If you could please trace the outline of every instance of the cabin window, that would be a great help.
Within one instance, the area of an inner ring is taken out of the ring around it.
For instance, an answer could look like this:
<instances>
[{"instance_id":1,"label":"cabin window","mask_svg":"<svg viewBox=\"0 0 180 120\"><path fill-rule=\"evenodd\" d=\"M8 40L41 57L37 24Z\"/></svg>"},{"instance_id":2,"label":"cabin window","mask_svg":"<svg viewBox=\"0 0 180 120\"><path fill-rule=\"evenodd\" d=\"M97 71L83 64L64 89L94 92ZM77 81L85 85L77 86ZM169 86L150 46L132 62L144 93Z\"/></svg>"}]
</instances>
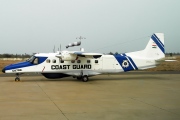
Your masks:
<instances>
[{"instance_id":1,"label":"cabin window","mask_svg":"<svg viewBox=\"0 0 180 120\"><path fill-rule=\"evenodd\" d=\"M71 63L75 63L75 60L71 60Z\"/></svg>"},{"instance_id":2,"label":"cabin window","mask_svg":"<svg viewBox=\"0 0 180 120\"><path fill-rule=\"evenodd\" d=\"M91 61L89 60L87 60L87 63L91 63Z\"/></svg>"},{"instance_id":3,"label":"cabin window","mask_svg":"<svg viewBox=\"0 0 180 120\"><path fill-rule=\"evenodd\" d=\"M81 60L77 60L77 63L81 63Z\"/></svg>"},{"instance_id":4,"label":"cabin window","mask_svg":"<svg viewBox=\"0 0 180 120\"><path fill-rule=\"evenodd\" d=\"M95 60L95 63L98 63L98 60Z\"/></svg>"},{"instance_id":5,"label":"cabin window","mask_svg":"<svg viewBox=\"0 0 180 120\"><path fill-rule=\"evenodd\" d=\"M54 59L51 61L54 63L56 63L56 60Z\"/></svg>"},{"instance_id":6,"label":"cabin window","mask_svg":"<svg viewBox=\"0 0 180 120\"><path fill-rule=\"evenodd\" d=\"M62 61L61 59L61 63L64 63L63 59Z\"/></svg>"},{"instance_id":7,"label":"cabin window","mask_svg":"<svg viewBox=\"0 0 180 120\"><path fill-rule=\"evenodd\" d=\"M50 59L48 59L47 58L46 63L50 63Z\"/></svg>"}]
</instances>

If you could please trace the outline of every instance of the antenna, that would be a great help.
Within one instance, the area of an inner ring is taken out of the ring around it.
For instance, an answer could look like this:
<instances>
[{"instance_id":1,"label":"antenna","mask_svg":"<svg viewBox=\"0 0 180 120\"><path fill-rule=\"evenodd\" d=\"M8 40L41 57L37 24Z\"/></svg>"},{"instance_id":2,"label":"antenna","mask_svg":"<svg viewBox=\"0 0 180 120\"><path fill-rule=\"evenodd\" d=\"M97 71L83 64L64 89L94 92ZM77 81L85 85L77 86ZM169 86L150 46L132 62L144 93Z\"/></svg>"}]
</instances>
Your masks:
<instances>
[{"instance_id":1,"label":"antenna","mask_svg":"<svg viewBox=\"0 0 180 120\"><path fill-rule=\"evenodd\" d=\"M61 54L61 43L59 47L58 53Z\"/></svg>"},{"instance_id":2,"label":"antenna","mask_svg":"<svg viewBox=\"0 0 180 120\"><path fill-rule=\"evenodd\" d=\"M53 51L55 54L55 44L54 47Z\"/></svg>"},{"instance_id":3,"label":"antenna","mask_svg":"<svg viewBox=\"0 0 180 120\"><path fill-rule=\"evenodd\" d=\"M87 39L85 37L79 36L81 37L76 37L76 39L81 39L79 40L83 39Z\"/></svg>"}]
</instances>

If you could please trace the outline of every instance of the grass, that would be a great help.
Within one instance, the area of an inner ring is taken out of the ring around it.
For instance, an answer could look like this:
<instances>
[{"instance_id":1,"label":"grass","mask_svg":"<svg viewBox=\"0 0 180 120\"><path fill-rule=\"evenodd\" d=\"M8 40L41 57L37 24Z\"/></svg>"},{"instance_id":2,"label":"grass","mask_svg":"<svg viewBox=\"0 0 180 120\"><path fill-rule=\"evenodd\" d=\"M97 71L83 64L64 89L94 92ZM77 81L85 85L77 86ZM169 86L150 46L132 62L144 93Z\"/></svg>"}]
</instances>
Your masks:
<instances>
[{"instance_id":1,"label":"grass","mask_svg":"<svg viewBox=\"0 0 180 120\"><path fill-rule=\"evenodd\" d=\"M180 71L180 56L176 56L176 60L178 61L170 62L163 62L158 66L157 67L145 70L146 71Z\"/></svg>"},{"instance_id":2,"label":"grass","mask_svg":"<svg viewBox=\"0 0 180 120\"><path fill-rule=\"evenodd\" d=\"M172 62L163 62L158 66L155 68L153 68L145 70L143 71L180 71L180 56L177 56L176 59L178 61ZM2 73L1 70L6 66L10 64L17 63L17 62L21 62L22 61L14 60L0 60L0 73Z\"/></svg>"}]
</instances>

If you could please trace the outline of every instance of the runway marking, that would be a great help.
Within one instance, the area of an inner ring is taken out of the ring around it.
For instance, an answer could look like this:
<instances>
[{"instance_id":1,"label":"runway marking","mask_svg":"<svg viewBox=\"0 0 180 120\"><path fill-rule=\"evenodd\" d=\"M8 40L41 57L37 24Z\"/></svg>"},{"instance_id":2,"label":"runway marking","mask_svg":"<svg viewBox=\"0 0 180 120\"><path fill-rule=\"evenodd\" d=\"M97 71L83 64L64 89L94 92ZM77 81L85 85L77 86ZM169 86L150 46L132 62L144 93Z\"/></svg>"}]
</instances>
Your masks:
<instances>
[{"instance_id":1,"label":"runway marking","mask_svg":"<svg viewBox=\"0 0 180 120\"><path fill-rule=\"evenodd\" d=\"M66 119L69 120L63 112L57 105L46 93L37 82L36 83L42 91L49 99L52 103L53 101L53 103L58 109L61 113L62 114L63 114Z\"/></svg>"}]
</instances>

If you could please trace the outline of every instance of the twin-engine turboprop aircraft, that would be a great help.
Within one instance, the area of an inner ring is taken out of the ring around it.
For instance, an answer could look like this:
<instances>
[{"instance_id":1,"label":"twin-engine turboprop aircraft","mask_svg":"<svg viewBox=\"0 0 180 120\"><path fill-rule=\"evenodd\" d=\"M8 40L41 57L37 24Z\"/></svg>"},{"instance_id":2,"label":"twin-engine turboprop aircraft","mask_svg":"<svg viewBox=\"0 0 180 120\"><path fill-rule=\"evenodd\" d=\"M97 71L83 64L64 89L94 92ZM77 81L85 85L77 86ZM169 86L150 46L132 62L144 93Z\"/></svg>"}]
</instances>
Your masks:
<instances>
[{"instance_id":1,"label":"twin-engine turboprop aircraft","mask_svg":"<svg viewBox=\"0 0 180 120\"><path fill-rule=\"evenodd\" d=\"M147 45L144 50L115 55L107 55L99 53L88 53L83 51L85 50L77 51L60 51L56 53L39 53L34 55L29 59L26 61L6 66L2 71L2 72L7 73L15 73L16 75L15 81L20 81L20 79L19 75L23 73L27 73L36 72L40 73L47 78L53 79L54 78L61 78L65 77L72 76L75 78L80 79L85 82L89 81L88 80L88 77L106 73L116 73L125 72L133 70L139 70L151 68L156 67L160 62L162 60L165 58L164 37L164 33L156 33L151 36L151 37ZM72 44L69 44L66 48L73 46L77 46L81 44L80 42L76 42Z\"/></svg>"}]
</instances>

